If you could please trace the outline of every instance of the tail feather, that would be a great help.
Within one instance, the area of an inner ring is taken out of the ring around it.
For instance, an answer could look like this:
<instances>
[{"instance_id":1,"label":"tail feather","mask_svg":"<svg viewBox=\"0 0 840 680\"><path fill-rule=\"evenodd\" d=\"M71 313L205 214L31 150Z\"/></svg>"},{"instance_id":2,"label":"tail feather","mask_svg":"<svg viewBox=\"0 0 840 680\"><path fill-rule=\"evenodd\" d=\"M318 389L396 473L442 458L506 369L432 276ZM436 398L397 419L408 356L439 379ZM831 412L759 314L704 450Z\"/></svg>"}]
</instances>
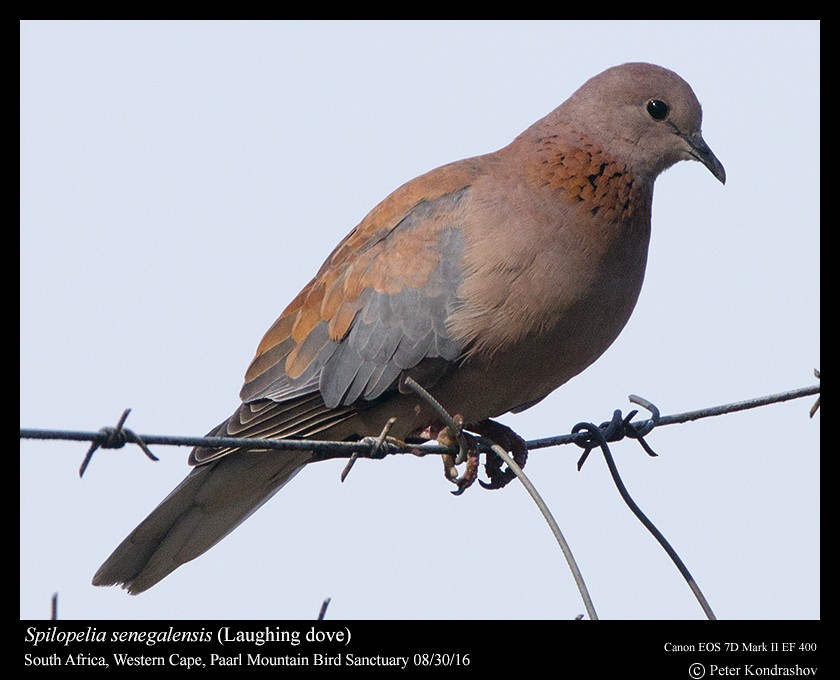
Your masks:
<instances>
[{"instance_id":1,"label":"tail feather","mask_svg":"<svg viewBox=\"0 0 840 680\"><path fill-rule=\"evenodd\" d=\"M153 586L181 565L199 556L216 544L266 502L309 462L311 454L307 452L240 451L211 463L196 467L114 551L94 575L92 583L98 586L120 585L131 594L138 594Z\"/></svg>"}]
</instances>

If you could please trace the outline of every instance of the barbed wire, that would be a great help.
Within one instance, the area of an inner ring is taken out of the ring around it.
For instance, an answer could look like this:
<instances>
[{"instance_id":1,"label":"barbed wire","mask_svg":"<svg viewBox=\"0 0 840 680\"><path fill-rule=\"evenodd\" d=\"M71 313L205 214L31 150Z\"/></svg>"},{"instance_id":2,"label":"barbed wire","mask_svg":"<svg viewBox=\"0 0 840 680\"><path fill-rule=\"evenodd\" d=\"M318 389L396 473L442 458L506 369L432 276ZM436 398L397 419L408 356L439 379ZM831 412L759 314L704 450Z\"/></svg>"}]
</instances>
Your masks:
<instances>
[{"instance_id":1,"label":"barbed wire","mask_svg":"<svg viewBox=\"0 0 840 680\"><path fill-rule=\"evenodd\" d=\"M130 409L125 409L116 427L104 427L97 431L20 428L20 439L86 441L91 442L95 448L119 448L128 443L137 444L151 460L156 458L149 449L149 445L253 448L279 450L315 451L317 460L357 457L381 458L387 455L412 453L435 454L453 454L459 452L459 447L451 447L433 443L408 443L401 445L384 438L372 445L370 441L341 441L290 439L259 439L230 437L182 436L146 434L139 435L123 427ZM626 423L636 431L647 434L655 427L684 423L821 394L819 384L746 400L669 415L660 415L657 409L650 418ZM524 441L529 451L569 444L581 444L587 441L588 434L574 431L570 433ZM492 442L478 437L481 452L489 451ZM611 434L619 438L628 436L629 427ZM646 409L657 408L651 403L643 399ZM811 411L812 417L819 403L818 399ZM631 400L640 398L631 395Z\"/></svg>"},{"instance_id":2,"label":"barbed wire","mask_svg":"<svg viewBox=\"0 0 840 680\"><path fill-rule=\"evenodd\" d=\"M148 444L296 450L315 451L315 460L350 458L341 475L343 482L358 457L379 458L396 453L438 453L451 457L457 452L456 463L464 462L469 455L477 466L477 453L481 450L502 460L508 467L510 478L517 477L529 493L548 524L567 562L591 620L598 618L586 585L568 544L551 512L516 460L499 444L483 437L472 438L470 445L464 436L460 421L447 412L429 393L413 380L406 379L405 385L437 411L447 426L457 446L397 444L386 437L394 419L389 419L380 435L353 442L298 440L269 440L223 437L179 437L136 434L123 427L131 409L124 411L115 427L104 427L97 432L21 429L21 438L92 441L78 473L82 476L97 448L119 448L128 443L136 443L151 460L159 460L148 448ZM657 426L683 423L760 407L813 395L819 395L808 414L813 417L819 407L820 386L816 385L663 417L654 403L632 394L629 401L646 409L652 414L649 419L634 422L635 409L626 416L615 409L612 419L599 425L586 422L578 423L569 434L522 442L527 451L572 443L585 450L578 462L579 470L593 449L600 448L619 494L632 512L660 544L680 572L708 619L716 619L714 612L683 561L664 536L633 500L622 481L607 443L627 438L636 439L650 457L657 455L643 438ZM323 603L318 618L323 620L329 601L328 597ZM453 481L459 485L458 495L464 491L463 478ZM53 618L57 617L57 597L53 601ZM481 483L486 488L500 488L494 485Z\"/></svg>"}]
</instances>

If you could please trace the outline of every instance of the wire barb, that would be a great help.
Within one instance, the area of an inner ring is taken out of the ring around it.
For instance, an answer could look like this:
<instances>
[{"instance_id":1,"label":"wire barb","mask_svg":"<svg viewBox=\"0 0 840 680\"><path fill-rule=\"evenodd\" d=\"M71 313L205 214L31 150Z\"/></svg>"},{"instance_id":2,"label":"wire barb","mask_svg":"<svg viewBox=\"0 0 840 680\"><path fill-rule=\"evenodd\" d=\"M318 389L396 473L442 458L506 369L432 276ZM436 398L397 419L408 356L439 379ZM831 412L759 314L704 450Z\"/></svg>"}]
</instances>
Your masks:
<instances>
[{"instance_id":1,"label":"wire barb","mask_svg":"<svg viewBox=\"0 0 840 680\"><path fill-rule=\"evenodd\" d=\"M331 601L331 598L327 597L329 598L325 598L320 608L317 620L324 620L326 615L327 608Z\"/></svg>"},{"instance_id":2,"label":"wire barb","mask_svg":"<svg viewBox=\"0 0 840 680\"><path fill-rule=\"evenodd\" d=\"M104 427L99 430L99 437L94 439L84 458L79 470L79 476L82 477L92 459L94 453L99 447L111 449L121 448L128 442L137 444L149 459L155 462L159 460L149 449L141 437L130 430L123 428L125 422L132 409L128 408L123 411L115 427Z\"/></svg>"},{"instance_id":3,"label":"wire barb","mask_svg":"<svg viewBox=\"0 0 840 680\"><path fill-rule=\"evenodd\" d=\"M577 464L577 469L580 470L593 449L602 446L602 441L611 442L619 441L626 437L637 440L648 455L652 457L658 456L643 438L660 422L660 411L653 403L642 397L630 394L628 398L631 402L644 407L651 413L651 419L636 423L630 422L639 411L633 410L624 418L619 410L614 411L612 420L602 423L598 428L590 423L580 423L571 430L574 435L584 431L591 433L577 438L574 443L585 449ZM593 428L600 432L597 436L591 434Z\"/></svg>"},{"instance_id":4,"label":"wire barb","mask_svg":"<svg viewBox=\"0 0 840 680\"><path fill-rule=\"evenodd\" d=\"M809 412L809 415L812 419L816 413L819 409L820 405L820 397L819 394L815 402L812 406ZM815 368L814 370L814 374L817 379L820 380L820 370Z\"/></svg>"},{"instance_id":5,"label":"wire barb","mask_svg":"<svg viewBox=\"0 0 840 680\"><path fill-rule=\"evenodd\" d=\"M388 453L384 448L384 444L393 425L398 420L394 417L390 417L386 423L379 437L373 438L366 438L371 443L369 454L369 458L375 458L379 456L383 456ZM351 455L340 476L340 481L343 483L356 461L360 457L361 453L357 451Z\"/></svg>"}]
</instances>

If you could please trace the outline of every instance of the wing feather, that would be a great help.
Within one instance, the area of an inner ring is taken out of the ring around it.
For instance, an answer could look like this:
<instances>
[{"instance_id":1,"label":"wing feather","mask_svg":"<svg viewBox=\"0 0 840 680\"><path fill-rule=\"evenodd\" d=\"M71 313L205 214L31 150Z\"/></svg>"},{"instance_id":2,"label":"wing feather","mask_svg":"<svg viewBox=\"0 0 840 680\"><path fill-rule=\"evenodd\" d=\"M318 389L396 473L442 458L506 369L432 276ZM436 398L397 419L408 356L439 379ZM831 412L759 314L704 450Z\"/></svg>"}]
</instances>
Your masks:
<instances>
[{"instance_id":1,"label":"wing feather","mask_svg":"<svg viewBox=\"0 0 840 680\"><path fill-rule=\"evenodd\" d=\"M325 409L350 406L361 400L371 401L394 389L400 373L432 359L455 363L464 348L448 334L446 319L457 304L457 291L462 279L460 219L468 199L472 176L468 165L446 166L402 187L371 212L332 253L317 274L266 333L249 368L240 396L244 403L294 401L318 393ZM291 411L271 408L271 419L293 418ZM437 186L437 193L429 196L427 188ZM432 374L443 373L440 363ZM257 423L247 417L243 423ZM274 431L283 431L281 424Z\"/></svg>"}]
</instances>

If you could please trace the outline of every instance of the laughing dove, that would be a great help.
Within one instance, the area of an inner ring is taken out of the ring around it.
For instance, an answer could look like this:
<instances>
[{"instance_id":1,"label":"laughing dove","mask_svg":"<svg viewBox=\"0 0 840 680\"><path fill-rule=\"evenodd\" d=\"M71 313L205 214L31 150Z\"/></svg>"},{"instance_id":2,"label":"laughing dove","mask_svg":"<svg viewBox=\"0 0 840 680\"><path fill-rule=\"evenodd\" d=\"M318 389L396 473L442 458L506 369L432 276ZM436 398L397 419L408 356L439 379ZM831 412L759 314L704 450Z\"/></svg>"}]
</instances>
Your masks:
<instances>
[{"instance_id":1,"label":"laughing dove","mask_svg":"<svg viewBox=\"0 0 840 680\"><path fill-rule=\"evenodd\" d=\"M725 170L701 136L701 106L689 85L675 73L653 64L633 63L611 68L589 80L561 105L497 152L444 165L403 185L377 205L334 250L309 284L299 293L265 334L247 371L236 412L208 434L215 436L352 440L379 433L389 418L396 418L390 434L400 439L441 430L439 416L400 381L408 375L432 393L449 413L459 415L467 430L486 433L492 417L529 408L595 361L617 337L634 308L644 276L651 225L653 187L656 176L680 160L699 160L723 183ZM190 454L191 473L116 549L92 578L95 585L121 585L133 595L148 589L184 563L201 555L247 518L314 458L311 452L196 448Z\"/></svg>"}]
</instances>

